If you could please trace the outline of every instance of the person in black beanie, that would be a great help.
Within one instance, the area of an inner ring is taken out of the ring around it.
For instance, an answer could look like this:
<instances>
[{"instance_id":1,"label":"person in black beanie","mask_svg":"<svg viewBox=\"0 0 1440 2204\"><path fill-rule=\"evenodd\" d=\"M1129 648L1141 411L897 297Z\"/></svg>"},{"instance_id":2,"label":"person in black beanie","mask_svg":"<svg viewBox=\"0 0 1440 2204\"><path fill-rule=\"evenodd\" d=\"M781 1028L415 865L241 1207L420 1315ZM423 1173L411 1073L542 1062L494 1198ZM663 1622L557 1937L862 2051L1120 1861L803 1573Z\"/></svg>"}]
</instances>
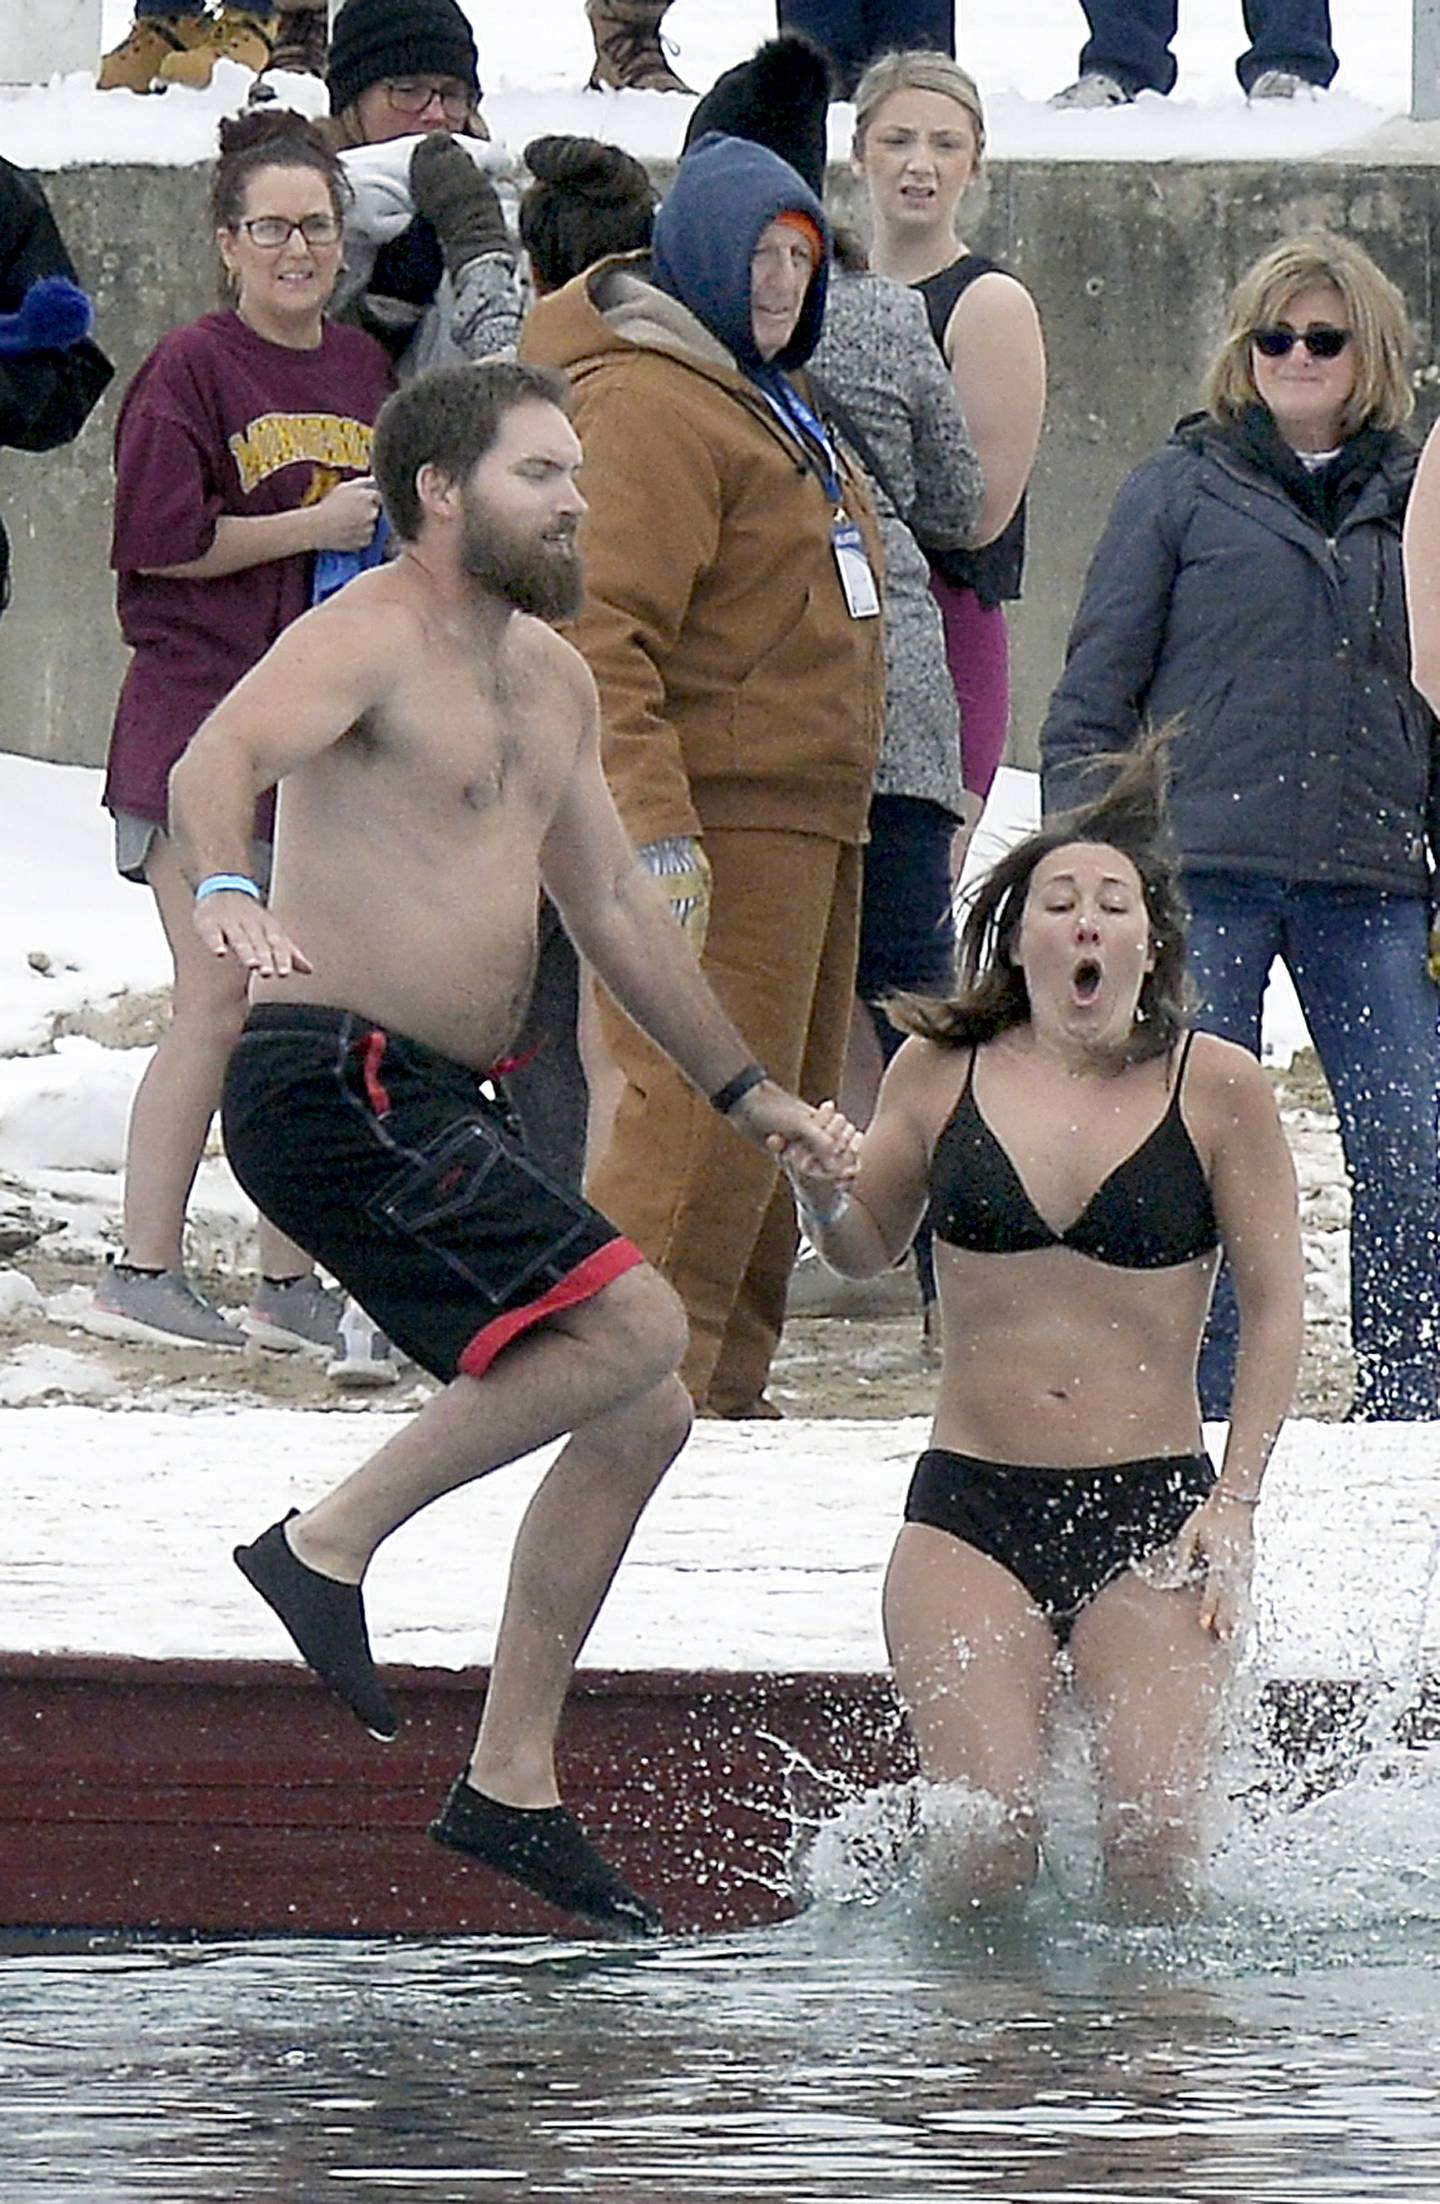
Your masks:
<instances>
[{"instance_id":1,"label":"person in black beanie","mask_svg":"<svg viewBox=\"0 0 1440 2204\"><path fill-rule=\"evenodd\" d=\"M428 366L512 351L518 336L520 309L513 251L494 183L455 137L489 138L478 108L481 96L476 46L468 19L455 0L346 0L332 27L328 73L332 142L345 162L356 199L347 221L346 274L337 295L336 312L359 323L388 347L402 380ZM413 208L414 217L396 232L396 206ZM375 151L394 144L394 160Z\"/></svg>"},{"instance_id":2,"label":"person in black beanie","mask_svg":"<svg viewBox=\"0 0 1440 2204\"><path fill-rule=\"evenodd\" d=\"M75 271L37 178L0 158L0 445L32 452L50 451L76 438L114 373L110 362L89 337L92 315L89 301L75 283ZM0 613L9 596L9 546L0 526Z\"/></svg>"}]
</instances>

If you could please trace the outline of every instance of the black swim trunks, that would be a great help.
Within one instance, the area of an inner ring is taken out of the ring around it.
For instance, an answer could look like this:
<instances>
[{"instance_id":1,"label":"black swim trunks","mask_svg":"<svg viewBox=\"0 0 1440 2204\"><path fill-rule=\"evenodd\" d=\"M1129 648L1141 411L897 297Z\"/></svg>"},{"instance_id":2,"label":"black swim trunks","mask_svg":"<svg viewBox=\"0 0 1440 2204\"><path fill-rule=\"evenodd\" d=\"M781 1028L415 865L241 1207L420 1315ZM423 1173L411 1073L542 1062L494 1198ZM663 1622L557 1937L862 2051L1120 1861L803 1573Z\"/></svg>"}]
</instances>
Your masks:
<instances>
[{"instance_id":1,"label":"black swim trunks","mask_svg":"<svg viewBox=\"0 0 1440 2204\"><path fill-rule=\"evenodd\" d=\"M1096 1468L1069 1470L999 1464L933 1448L920 1456L907 1496L904 1519L954 1535L997 1562L1019 1581L1065 1643L1082 1608L1127 1568L1167 1544L1212 1488L1216 1473L1204 1454L1159 1457Z\"/></svg>"},{"instance_id":2,"label":"black swim trunks","mask_svg":"<svg viewBox=\"0 0 1440 2204\"><path fill-rule=\"evenodd\" d=\"M588 1299L645 1258L632 1242L529 1159L473 1071L354 1014L321 1006L266 1003L253 1008L226 1071L222 1121L227 1154L241 1186L267 1217L328 1268L402 1350L438 1378L480 1377L505 1345L551 1315Z\"/></svg>"}]
</instances>

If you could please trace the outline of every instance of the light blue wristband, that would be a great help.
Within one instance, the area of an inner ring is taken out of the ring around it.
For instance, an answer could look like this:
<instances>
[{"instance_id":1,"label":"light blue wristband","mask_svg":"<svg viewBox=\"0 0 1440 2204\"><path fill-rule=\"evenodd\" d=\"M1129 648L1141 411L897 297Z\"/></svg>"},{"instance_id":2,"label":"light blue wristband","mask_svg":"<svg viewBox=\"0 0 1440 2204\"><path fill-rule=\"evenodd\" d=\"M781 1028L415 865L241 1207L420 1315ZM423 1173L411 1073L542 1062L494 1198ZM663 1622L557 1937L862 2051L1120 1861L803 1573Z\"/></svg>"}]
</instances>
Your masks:
<instances>
[{"instance_id":1,"label":"light blue wristband","mask_svg":"<svg viewBox=\"0 0 1440 2204\"><path fill-rule=\"evenodd\" d=\"M223 873L208 876L199 883L195 891L195 900L197 904L215 893L229 891L242 893L261 903L264 899L260 886L251 877L235 874Z\"/></svg>"}]
</instances>

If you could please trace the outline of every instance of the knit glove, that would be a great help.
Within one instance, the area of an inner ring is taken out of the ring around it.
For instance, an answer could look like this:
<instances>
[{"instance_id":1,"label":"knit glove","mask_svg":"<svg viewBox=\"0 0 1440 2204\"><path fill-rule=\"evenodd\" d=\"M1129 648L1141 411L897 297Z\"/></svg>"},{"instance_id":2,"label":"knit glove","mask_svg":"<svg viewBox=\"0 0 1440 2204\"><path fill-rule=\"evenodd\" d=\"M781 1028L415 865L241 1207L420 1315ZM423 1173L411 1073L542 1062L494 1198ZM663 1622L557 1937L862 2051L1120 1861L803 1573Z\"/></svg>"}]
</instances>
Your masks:
<instances>
[{"instance_id":1,"label":"knit glove","mask_svg":"<svg viewBox=\"0 0 1440 2204\"><path fill-rule=\"evenodd\" d=\"M68 349L82 341L89 333L94 318L90 302L84 291L66 277L42 277L29 288L16 312L0 315L0 356L21 356L39 351Z\"/></svg>"},{"instance_id":2,"label":"knit glove","mask_svg":"<svg viewBox=\"0 0 1440 2204\"><path fill-rule=\"evenodd\" d=\"M433 225L452 281L472 261L486 254L511 252L500 201L492 180L447 132L434 132L423 138L410 159L410 183L416 211Z\"/></svg>"},{"instance_id":3,"label":"knit glove","mask_svg":"<svg viewBox=\"0 0 1440 2204\"><path fill-rule=\"evenodd\" d=\"M707 932L711 895L711 867L698 837L677 836L642 845L637 852L641 864L658 880L677 922L681 925L697 957L702 953Z\"/></svg>"}]
</instances>

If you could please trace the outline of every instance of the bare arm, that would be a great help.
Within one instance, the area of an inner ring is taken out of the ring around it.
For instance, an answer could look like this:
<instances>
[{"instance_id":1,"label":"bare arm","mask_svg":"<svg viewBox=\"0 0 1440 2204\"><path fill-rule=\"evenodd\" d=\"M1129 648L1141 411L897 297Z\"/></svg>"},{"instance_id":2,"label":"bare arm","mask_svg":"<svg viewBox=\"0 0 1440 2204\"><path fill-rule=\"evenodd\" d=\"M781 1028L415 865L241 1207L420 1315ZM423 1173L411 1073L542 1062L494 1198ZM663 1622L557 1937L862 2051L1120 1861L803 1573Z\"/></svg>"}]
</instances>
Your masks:
<instances>
[{"instance_id":1,"label":"bare arm","mask_svg":"<svg viewBox=\"0 0 1440 2204\"><path fill-rule=\"evenodd\" d=\"M997 270L978 277L957 301L946 329L944 346L954 385L983 469L986 494L970 541L982 546L998 537L1015 513L1034 465L1046 404L1046 358L1038 313L1028 291L1014 278Z\"/></svg>"},{"instance_id":2,"label":"bare arm","mask_svg":"<svg viewBox=\"0 0 1440 2204\"><path fill-rule=\"evenodd\" d=\"M1245 1623L1254 1549L1254 1515L1265 1467L1292 1400L1303 1337L1303 1269L1294 1168L1270 1085L1260 1066L1247 1052L1211 1036L1198 1036L1191 1091L1199 1090L1206 1128L1212 1198L1239 1305L1240 1345L1228 1433L1220 1475L1210 1496L1188 1519L1166 1557L1179 1583L1203 1574L1200 1623L1220 1639L1232 1639Z\"/></svg>"},{"instance_id":3,"label":"bare arm","mask_svg":"<svg viewBox=\"0 0 1440 2204\"><path fill-rule=\"evenodd\" d=\"M211 545L200 558L173 566L143 570L169 578L215 580L273 560L324 549L361 550L372 538L379 509L379 496L371 477L360 477L340 484L315 504L272 515L247 516L221 515L217 520Z\"/></svg>"},{"instance_id":4,"label":"bare arm","mask_svg":"<svg viewBox=\"0 0 1440 2204\"><path fill-rule=\"evenodd\" d=\"M841 1194L812 1182L799 1158L786 1162L808 1238L829 1267L845 1277L869 1278L898 1262L912 1242L926 1203L931 1142L925 1102L934 1061L934 1044L912 1039L898 1052L885 1074L874 1120L858 1142L858 1174Z\"/></svg>"},{"instance_id":5,"label":"bare arm","mask_svg":"<svg viewBox=\"0 0 1440 2204\"><path fill-rule=\"evenodd\" d=\"M1440 430L1432 429L1423 451L1408 504L1404 534L1404 565L1411 646L1411 676L1415 686L1434 710L1440 710Z\"/></svg>"},{"instance_id":6,"label":"bare arm","mask_svg":"<svg viewBox=\"0 0 1440 2204\"><path fill-rule=\"evenodd\" d=\"M583 725L577 762L541 849L541 876L575 943L624 1010L705 1096L713 1096L751 1064L749 1045L714 995L659 883L640 864L610 794L600 763L598 702L592 678L576 655L564 648ZM785 1162L796 1144L821 1176L832 1180L849 1175L848 1124L826 1119L767 1079L751 1088L726 1114L737 1129Z\"/></svg>"},{"instance_id":7,"label":"bare arm","mask_svg":"<svg viewBox=\"0 0 1440 2204\"><path fill-rule=\"evenodd\" d=\"M420 646L405 615L356 583L291 625L203 724L170 776L170 822L185 873L193 886L214 875L247 873L254 806L259 796L300 763L333 744L385 695L406 652ZM258 901L227 890L196 904L196 930L217 955L233 954L248 969L270 978L308 967L303 955Z\"/></svg>"}]
</instances>

